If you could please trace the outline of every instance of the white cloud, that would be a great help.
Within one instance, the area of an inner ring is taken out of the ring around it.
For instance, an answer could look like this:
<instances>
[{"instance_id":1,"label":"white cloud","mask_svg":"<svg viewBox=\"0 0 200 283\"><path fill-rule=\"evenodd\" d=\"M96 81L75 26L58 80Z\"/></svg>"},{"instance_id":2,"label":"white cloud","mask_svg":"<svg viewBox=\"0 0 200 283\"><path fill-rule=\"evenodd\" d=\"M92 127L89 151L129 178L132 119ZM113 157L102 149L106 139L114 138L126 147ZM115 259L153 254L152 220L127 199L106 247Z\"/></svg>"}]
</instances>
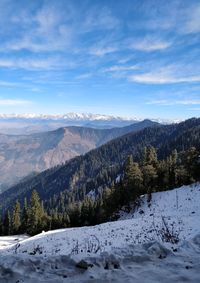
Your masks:
<instances>
[{"instance_id":1,"label":"white cloud","mask_svg":"<svg viewBox=\"0 0 200 283\"><path fill-rule=\"evenodd\" d=\"M25 106L33 103L32 102L32 101L17 99L0 99L0 106Z\"/></svg>"},{"instance_id":2,"label":"white cloud","mask_svg":"<svg viewBox=\"0 0 200 283\"><path fill-rule=\"evenodd\" d=\"M144 73L146 74L135 75L129 76L129 80L133 82L141 83L146 84L168 84L185 83L200 82L200 76L176 77L174 77L162 74L156 73Z\"/></svg>"},{"instance_id":3,"label":"white cloud","mask_svg":"<svg viewBox=\"0 0 200 283\"><path fill-rule=\"evenodd\" d=\"M137 40L134 42L130 44L130 48L131 48L142 51L146 52L150 52L162 50L169 48L172 44L171 42L165 41L161 39L148 36L148 37L145 38L141 40Z\"/></svg>"},{"instance_id":4,"label":"white cloud","mask_svg":"<svg viewBox=\"0 0 200 283\"><path fill-rule=\"evenodd\" d=\"M153 100L146 103L146 104L151 105L161 105L165 106L182 105L200 105L200 100L191 100L193 99L187 100L168 100L162 99L164 100Z\"/></svg>"},{"instance_id":5,"label":"white cloud","mask_svg":"<svg viewBox=\"0 0 200 283\"><path fill-rule=\"evenodd\" d=\"M85 79L87 79L91 77L92 75L92 73L83 73L85 74L81 74L75 78L79 80L80 78L80 80Z\"/></svg>"},{"instance_id":6,"label":"white cloud","mask_svg":"<svg viewBox=\"0 0 200 283\"><path fill-rule=\"evenodd\" d=\"M116 52L119 49L115 47L111 47L107 46L109 47L94 47L89 50L89 53L92 55L94 55L98 57L101 57L110 53Z\"/></svg>"},{"instance_id":7,"label":"white cloud","mask_svg":"<svg viewBox=\"0 0 200 283\"><path fill-rule=\"evenodd\" d=\"M18 83L9 82L7 81L0 81L0 86L7 87L14 87L18 86Z\"/></svg>"},{"instance_id":8,"label":"white cloud","mask_svg":"<svg viewBox=\"0 0 200 283\"><path fill-rule=\"evenodd\" d=\"M0 57L0 68L11 68L15 69L19 68L29 70L52 70L66 67L72 67L72 64L69 62L68 64L64 62L64 61L57 57L41 58L42 59L36 58L32 58L28 57L30 58L19 58L1 59Z\"/></svg>"},{"instance_id":9,"label":"white cloud","mask_svg":"<svg viewBox=\"0 0 200 283\"><path fill-rule=\"evenodd\" d=\"M189 64L191 65L186 64L182 65L176 64L172 64L165 67L159 67L161 68L152 65L150 69L154 69L144 73L131 75L128 78L130 81L139 83L148 84L170 84L185 83L189 83L200 82L200 76L197 68L195 66L197 65Z\"/></svg>"},{"instance_id":10,"label":"white cloud","mask_svg":"<svg viewBox=\"0 0 200 283\"><path fill-rule=\"evenodd\" d=\"M142 19L135 23L130 26L133 28L138 27L153 31L162 31L164 32L168 30L174 32L181 34L200 33L200 5L199 0L175 0L173 1L155 1L158 3L155 5L154 1L146 1L144 6L141 6L142 15L146 15Z\"/></svg>"},{"instance_id":11,"label":"white cloud","mask_svg":"<svg viewBox=\"0 0 200 283\"><path fill-rule=\"evenodd\" d=\"M16 17L11 13L6 21L12 33L1 45L1 50L10 50L16 51L25 49L33 52L56 51L61 51L65 50L70 45L72 36L72 29L68 22L66 24L66 17L65 12L68 12L66 4L65 6L65 10L63 10L57 5L52 5L52 2L47 5L43 5L43 7L33 12L26 7L25 9L20 9ZM69 13L68 16L69 19Z\"/></svg>"},{"instance_id":12,"label":"white cloud","mask_svg":"<svg viewBox=\"0 0 200 283\"><path fill-rule=\"evenodd\" d=\"M128 66L114 65L116 66L112 66L108 68L106 68L102 71L104 72L115 72L126 71L137 70L139 67L136 65Z\"/></svg>"}]
</instances>

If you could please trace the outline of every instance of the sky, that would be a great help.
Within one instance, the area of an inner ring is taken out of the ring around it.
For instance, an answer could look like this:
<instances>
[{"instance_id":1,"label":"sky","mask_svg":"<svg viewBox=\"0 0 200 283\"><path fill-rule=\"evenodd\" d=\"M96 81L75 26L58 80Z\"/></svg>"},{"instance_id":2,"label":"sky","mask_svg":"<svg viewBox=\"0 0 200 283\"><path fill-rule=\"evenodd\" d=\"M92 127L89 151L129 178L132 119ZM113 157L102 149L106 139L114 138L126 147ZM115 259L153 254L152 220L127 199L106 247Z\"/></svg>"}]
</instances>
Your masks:
<instances>
[{"instance_id":1,"label":"sky","mask_svg":"<svg viewBox=\"0 0 200 283\"><path fill-rule=\"evenodd\" d=\"M200 0L56 0L0 0L0 113L25 113L62 114L70 112L81 112L107 114L129 117L182 119L200 116Z\"/></svg>"}]
</instances>

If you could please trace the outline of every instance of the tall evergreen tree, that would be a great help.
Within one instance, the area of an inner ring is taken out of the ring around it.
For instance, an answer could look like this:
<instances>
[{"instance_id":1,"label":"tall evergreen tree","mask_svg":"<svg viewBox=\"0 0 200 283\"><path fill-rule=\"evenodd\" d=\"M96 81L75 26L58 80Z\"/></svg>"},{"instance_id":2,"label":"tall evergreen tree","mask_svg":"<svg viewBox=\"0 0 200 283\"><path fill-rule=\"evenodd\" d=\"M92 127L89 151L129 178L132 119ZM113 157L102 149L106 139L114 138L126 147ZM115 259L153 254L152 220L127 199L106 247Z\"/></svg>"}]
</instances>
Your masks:
<instances>
[{"instance_id":1,"label":"tall evergreen tree","mask_svg":"<svg viewBox=\"0 0 200 283\"><path fill-rule=\"evenodd\" d=\"M32 235L38 233L42 231L43 225L42 221L43 219L44 213L40 200L39 196L36 190L33 190L30 200L30 206L28 210L28 233Z\"/></svg>"},{"instance_id":2,"label":"tall evergreen tree","mask_svg":"<svg viewBox=\"0 0 200 283\"><path fill-rule=\"evenodd\" d=\"M158 161L157 156L156 149L154 147L150 146L149 147L145 147L144 149L143 156L143 165L153 165L154 167L156 166Z\"/></svg>"},{"instance_id":3,"label":"tall evergreen tree","mask_svg":"<svg viewBox=\"0 0 200 283\"><path fill-rule=\"evenodd\" d=\"M21 223L21 230L25 233L27 233L28 225L28 209L27 200L26 197L24 200L24 204L22 212Z\"/></svg>"},{"instance_id":4,"label":"tall evergreen tree","mask_svg":"<svg viewBox=\"0 0 200 283\"><path fill-rule=\"evenodd\" d=\"M9 210L7 210L5 216L4 215L3 226L3 234L6 235L10 235L11 233L11 218Z\"/></svg>"},{"instance_id":5,"label":"tall evergreen tree","mask_svg":"<svg viewBox=\"0 0 200 283\"><path fill-rule=\"evenodd\" d=\"M141 171L138 163L134 162L133 161L132 155L128 156L125 166L124 181L123 181L126 191L125 193L126 195L127 200L133 200L137 197L140 192L142 188L143 179L143 175Z\"/></svg>"},{"instance_id":6,"label":"tall evergreen tree","mask_svg":"<svg viewBox=\"0 0 200 283\"><path fill-rule=\"evenodd\" d=\"M17 234L19 232L21 224L21 210L19 201L17 200L13 211L12 222L12 230L14 231L12 231L15 235L15 233Z\"/></svg>"}]
</instances>

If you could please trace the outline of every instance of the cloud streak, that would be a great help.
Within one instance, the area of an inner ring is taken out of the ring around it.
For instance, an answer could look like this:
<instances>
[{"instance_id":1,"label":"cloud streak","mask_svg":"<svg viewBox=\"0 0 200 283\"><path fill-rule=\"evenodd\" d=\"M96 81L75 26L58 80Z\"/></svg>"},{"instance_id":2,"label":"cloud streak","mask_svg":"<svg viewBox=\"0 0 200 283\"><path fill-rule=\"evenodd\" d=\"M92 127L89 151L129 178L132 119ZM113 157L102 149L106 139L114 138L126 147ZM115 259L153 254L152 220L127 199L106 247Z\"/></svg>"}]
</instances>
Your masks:
<instances>
[{"instance_id":1,"label":"cloud streak","mask_svg":"<svg viewBox=\"0 0 200 283\"><path fill-rule=\"evenodd\" d=\"M200 105L200 100L168 100L162 99L164 100L155 100L147 102L146 104L151 105L158 105L165 106L182 105Z\"/></svg>"},{"instance_id":2,"label":"cloud streak","mask_svg":"<svg viewBox=\"0 0 200 283\"><path fill-rule=\"evenodd\" d=\"M136 38L135 42L131 43L130 46L131 49L135 49L141 51L148 52L159 51L164 50L168 48L172 45L172 42L168 41L165 41L160 38L156 38L152 36L153 37L149 36L140 40L137 40Z\"/></svg>"},{"instance_id":3,"label":"cloud streak","mask_svg":"<svg viewBox=\"0 0 200 283\"><path fill-rule=\"evenodd\" d=\"M26 106L32 104L32 101L19 99L0 99L0 106Z\"/></svg>"},{"instance_id":4,"label":"cloud streak","mask_svg":"<svg viewBox=\"0 0 200 283\"><path fill-rule=\"evenodd\" d=\"M115 65L108 68L106 68L102 71L105 72L114 72L129 71L136 70L140 67L136 65L129 66Z\"/></svg>"},{"instance_id":5,"label":"cloud streak","mask_svg":"<svg viewBox=\"0 0 200 283\"><path fill-rule=\"evenodd\" d=\"M148 73L136 75L133 75L129 76L129 80L133 82L144 84L156 84L160 85L165 84L174 84L187 83L191 83L200 82L200 76L177 77L163 74L161 73L155 73L151 72L153 73Z\"/></svg>"},{"instance_id":6,"label":"cloud streak","mask_svg":"<svg viewBox=\"0 0 200 283\"><path fill-rule=\"evenodd\" d=\"M152 64L148 67L150 70L146 72L141 73L132 75L129 76L128 79L133 82L143 84L155 84L159 85L170 84L193 83L200 82L199 68L198 66L194 66L190 63L191 64L184 63L186 64L174 63L173 64L164 66L155 66Z\"/></svg>"},{"instance_id":7,"label":"cloud streak","mask_svg":"<svg viewBox=\"0 0 200 283\"><path fill-rule=\"evenodd\" d=\"M4 59L0 58L0 68L9 68L16 69L35 70L51 70L72 68L74 66L74 62L68 62L63 60L59 57L45 57L40 58L36 57L30 57L26 58L22 57L23 58L12 58Z\"/></svg>"}]
</instances>

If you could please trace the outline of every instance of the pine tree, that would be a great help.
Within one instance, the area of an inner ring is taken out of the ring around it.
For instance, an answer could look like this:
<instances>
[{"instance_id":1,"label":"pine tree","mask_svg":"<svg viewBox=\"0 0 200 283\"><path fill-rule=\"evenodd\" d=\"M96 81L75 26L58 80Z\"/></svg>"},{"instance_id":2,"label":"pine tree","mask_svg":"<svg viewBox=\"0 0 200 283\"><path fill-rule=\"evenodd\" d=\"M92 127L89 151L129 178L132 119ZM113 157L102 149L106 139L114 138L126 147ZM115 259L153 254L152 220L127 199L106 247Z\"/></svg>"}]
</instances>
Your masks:
<instances>
[{"instance_id":1,"label":"pine tree","mask_svg":"<svg viewBox=\"0 0 200 283\"><path fill-rule=\"evenodd\" d=\"M11 233L11 227L12 229L11 224L11 219L9 210L7 210L5 216L4 215L3 226L3 234L6 235L10 235Z\"/></svg>"},{"instance_id":2,"label":"pine tree","mask_svg":"<svg viewBox=\"0 0 200 283\"><path fill-rule=\"evenodd\" d=\"M154 167L156 166L158 161L157 156L156 149L154 147L150 146L149 147L145 147L144 149L143 156L143 165L153 165Z\"/></svg>"},{"instance_id":3,"label":"pine tree","mask_svg":"<svg viewBox=\"0 0 200 283\"><path fill-rule=\"evenodd\" d=\"M15 234L19 233L20 228L21 224L21 210L19 201L17 200L13 211L12 222L12 230L14 231L11 231Z\"/></svg>"},{"instance_id":4,"label":"pine tree","mask_svg":"<svg viewBox=\"0 0 200 283\"><path fill-rule=\"evenodd\" d=\"M43 225L43 219L44 213L40 200L39 196L36 190L33 190L30 200L30 206L28 210L28 230L27 230L30 235L33 235L42 231Z\"/></svg>"},{"instance_id":5,"label":"pine tree","mask_svg":"<svg viewBox=\"0 0 200 283\"><path fill-rule=\"evenodd\" d=\"M21 230L23 233L27 233L28 223L28 211L27 200L25 197L24 202L24 204L22 212L21 223Z\"/></svg>"},{"instance_id":6,"label":"pine tree","mask_svg":"<svg viewBox=\"0 0 200 283\"><path fill-rule=\"evenodd\" d=\"M135 200L135 199L141 191L142 187L143 180L143 176L138 163L134 162L133 161L132 155L131 155L129 156L128 157L125 166L124 181L123 181L126 191L126 193L127 199L131 200Z\"/></svg>"},{"instance_id":7,"label":"pine tree","mask_svg":"<svg viewBox=\"0 0 200 283\"><path fill-rule=\"evenodd\" d=\"M157 171L154 167L153 165L146 165L142 167L143 176L144 182L144 189L145 187L147 194L148 192L148 198L149 202L151 198L151 194L153 190L155 190L157 182L156 182L158 175L157 176Z\"/></svg>"},{"instance_id":8,"label":"pine tree","mask_svg":"<svg viewBox=\"0 0 200 283\"><path fill-rule=\"evenodd\" d=\"M199 172L196 172L196 170L198 162L198 152L196 148L194 147L190 147L185 153L184 164L185 162L185 167L188 173L188 183L195 182L195 180L199 174Z\"/></svg>"}]
</instances>

